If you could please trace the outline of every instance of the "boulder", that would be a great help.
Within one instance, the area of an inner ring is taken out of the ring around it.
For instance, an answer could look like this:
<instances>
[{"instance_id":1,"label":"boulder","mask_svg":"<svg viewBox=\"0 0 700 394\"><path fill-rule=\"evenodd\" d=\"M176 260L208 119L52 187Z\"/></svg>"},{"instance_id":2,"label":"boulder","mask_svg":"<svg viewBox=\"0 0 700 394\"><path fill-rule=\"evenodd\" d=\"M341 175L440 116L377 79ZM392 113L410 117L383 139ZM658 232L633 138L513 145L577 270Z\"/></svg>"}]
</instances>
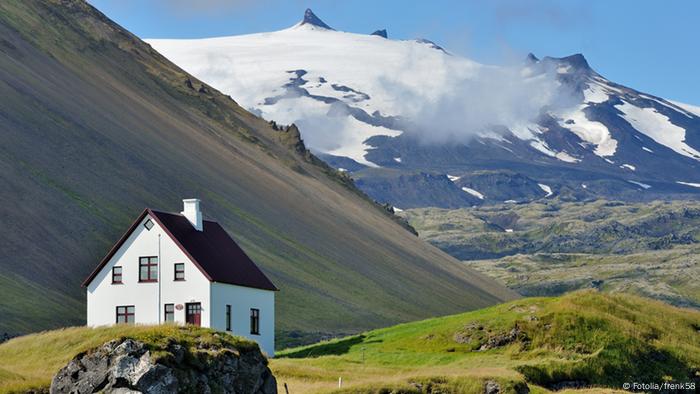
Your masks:
<instances>
[{"instance_id":1,"label":"boulder","mask_svg":"<svg viewBox=\"0 0 700 394\"><path fill-rule=\"evenodd\" d=\"M107 393L145 393L160 394L180 392L219 393L245 393L266 394L277 393L276 381L267 365L267 361L258 349L241 352L236 349L189 349L177 343L169 344L165 352L159 352L160 357L156 360L143 342L130 339L122 339L108 342L97 348L76 356L54 376L50 389L51 394L65 393L82 394L102 392Z\"/></svg>"}]
</instances>

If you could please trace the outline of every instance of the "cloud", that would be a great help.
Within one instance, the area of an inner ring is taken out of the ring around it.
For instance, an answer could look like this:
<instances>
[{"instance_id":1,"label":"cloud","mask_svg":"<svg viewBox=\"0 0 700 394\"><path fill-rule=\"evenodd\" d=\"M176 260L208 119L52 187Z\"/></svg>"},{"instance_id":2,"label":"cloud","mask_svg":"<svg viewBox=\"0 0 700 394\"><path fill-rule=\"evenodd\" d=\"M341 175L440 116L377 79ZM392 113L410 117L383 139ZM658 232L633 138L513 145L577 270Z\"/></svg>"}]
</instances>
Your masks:
<instances>
[{"instance_id":1,"label":"cloud","mask_svg":"<svg viewBox=\"0 0 700 394\"><path fill-rule=\"evenodd\" d=\"M555 110L570 106L577 101L574 94L561 86L557 80L555 71L538 68L538 70L522 66L511 66L495 67L487 66L475 67L467 74L460 65L447 65L444 73L445 77L439 83L428 88L414 84L410 86L404 83L404 79L394 78L384 78L381 82L385 90L392 92L397 99L397 111L402 119L401 127L406 133L424 143L434 143L467 142L477 136L492 136L504 133L507 127L521 126L532 122L544 111Z\"/></svg>"}]
</instances>

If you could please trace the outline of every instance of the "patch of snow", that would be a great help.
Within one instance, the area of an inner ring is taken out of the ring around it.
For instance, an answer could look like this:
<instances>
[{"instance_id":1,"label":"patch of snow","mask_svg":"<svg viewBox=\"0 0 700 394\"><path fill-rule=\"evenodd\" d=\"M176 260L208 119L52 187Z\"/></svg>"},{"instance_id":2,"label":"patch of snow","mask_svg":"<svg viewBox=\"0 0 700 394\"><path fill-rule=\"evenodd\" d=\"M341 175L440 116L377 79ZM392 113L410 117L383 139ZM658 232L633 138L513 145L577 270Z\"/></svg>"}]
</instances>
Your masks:
<instances>
[{"instance_id":1,"label":"patch of snow","mask_svg":"<svg viewBox=\"0 0 700 394\"><path fill-rule=\"evenodd\" d=\"M348 170L344 168L338 168L337 170L341 172L347 172Z\"/></svg>"},{"instance_id":2,"label":"patch of snow","mask_svg":"<svg viewBox=\"0 0 700 394\"><path fill-rule=\"evenodd\" d=\"M552 195L553 193L551 187L545 184L542 184L538 183L538 186L546 193L545 197L548 197Z\"/></svg>"},{"instance_id":3,"label":"patch of snow","mask_svg":"<svg viewBox=\"0 0 700 394\"><path fill-rule=\"evenodd\" d=\"M401 209L397 207L393 207L393 210L396 212L403 212L403 209Z\"/></svg>"},{"instance_id":4,"label":"patch of snow","mask_svg":"<svg viewBox=\"0 0 700 394\"><path fill-rule=\"evenodd\" d=\"M565 162L572 163L576 163L581 161L581 160L570 155L567 152L563 151L558 153L554 156L558 159Z\"/></svg>"},{"instance_id":5,"label":"patch of snow","mask_svg":"<svg viewBox=\"0 0 700 394\"><path fill-rule=\"evenodd\" d=\"M505 229L505 232L508 233L512 233L515 231L512 229Z\"/></svg>"},{"instance_id":6,"label":"patch of snow","mask_svg":"<svg viewBox=\"0 0 700 394\"><path fill-rule=\"evenodd\" d=\"M532 123L527 124L522 124L511 126L510 125L509 129L515 136L522 140L526 140L535 139L537 134L542 134L544 130L539 125Z\"/></svg>"},{"instance_id":7,"label":"patch of snow","mask_svg":"<svg viewBox=\"0 0 700 394\"><path fill-rule=\"evenodd\" d=\"M462 177L458 176L455 176L447 174L448 179L453 182L459 181L458 180Z\"/></svg>"},{"instance_id":8,"label":"patch of snow","mask_svg":"<svg viewBox=\"0 0 700 394\"><path fill-rule=\"evenodd\" d=\"M583 189L587 189L588 186L585 184L581 184L581 186Z\"/></svg>"},{"instance_id":9,"label":"patch of snow","mask_svg":"<svg viewBox=\"0 0 700 394\"><path fill-rule=\"evenodd\" d=\"M698 188L700 188L700 183L684 182L680 181L676 181L677 184L679 184L693 187Z\"/></svg>"},{"instance_id":10,"label":"patch of snow","mask_svg":"<svg viewBox=\"0 0 700 394\"><path fill-rule=\"evenodd\" d=\"M583 91L584 97L584 102L589 103L601 103L606 102L609 98L609 96L601 85L597 83L589 83L588 88Z\"/></svg>"},{"instance_id":11,"label":"patch of snow","mask_svg":"<svg viewBox=\"0 0 700 394\"><path fill-rule=\"evenodd\" d=\"M628 164L623 164L619 167L623 169L628 169L634 171L636 170L636 167L632 165Z\"/></svg>"},{"instance_id":12,"label":"patch of snow","mask_svg":"<svg viewBox=\"0 0 700 394\"><path fill-rule=\"evenodd\" d=\"M604 157L614 156L617 148L617 141L613 139L611 133L605 125L599 122L589 120L584 111L587 105L582 105L569 112L560 115L561 119L558 125L571 131L584 141L596 146L594 153L599 156Z\"/></svg>"},{"instance_id":13,"label":"patch of snow","mask_svg":"<svg viewBox=\"0 0 700 394\"><path fill-rule=\"evenodd\" d=\"M571 66L569 65L561 65L563 66L559 66L556 71L560 74L565 74L569 72L571 68Z\"/></svg>"},{"instance_id":14,"label":"patch of snow","mask_svg":"<svg viewBox=\"0 0 700 394\"><path fill-rule=\"evenodd\" d=\"M650 149L646 147L642 147L643 150L646 151L650 153L654 153L653 150Z\"/></svg>"},{"instance_id":15,"label":"patch of snow","mask_svg":"<svg viewBox=\"0 0 700 394\"><path fill-rule=\"evenodd\" d=\"M615 162L611 160L606 158L607 159L604 159L607 163L612 164L613 164L614 166Z\"/></svg>"},{"instance_id":16,"label":"patch of snow","mask_svg":"<svg viewBox=\"0 0 700 394\"><path fill-rule=\"evenodd\" d=\"M553 157L565 162L574 163L580 162L580 159L575 158L563 151L561 152L555 152L549 148L546 142L539 140L535 140L530 142L530 146L543 153L548 156Z\"/></svg>"},{"instance_id":17,"label":"patch of snow","mask_svg":"<svg viewBox=\"0 0 700 394\"><path fill-rule=\"evenodd\" d=\"M641 108L633 105L623 100L623 104L614 106L623 113L623 118L633 127L640 132L648 136L657 142L669 148L682 155L692 158L696 160L700 160L700 152L699 152L685 143L686 130L670 122L670 119L653 108Z\"/></svg>"},{"instance_id":18,"label":"patch of snow","mask_svg":"<svg viewBox=\"0 0 700 394\"><path fill-rule=\"evenodd\" d=\"M644 189L648 189L651 188L651 185L650 185L643 183L635 181L629 180L628 181L628 182L636 185L639 186Z\"/></svg>"},{"instance_id":19,"label":"patch of snow","mask_svg":"<svg viewBox=\"0 0 700 394\"><path fill-rule=\"evenodd\" d=\"M394 158L393 159L393 160L399 163L403 162L402 161L400 157L396 157Z\"/></svg>"},{"instance_id":20,"label":"patch of snow","mask_svg":"<svg viewBox=\"0 0 700 394\"><path fill-rule=\"evenodd\" d=\"M513 204L518 202L515 200L505 200L504 203L509 204Z\"/></svg>"},{"instance_id":21,"label":"patch of snow","mask_svg":"<svg viewBox=\"0 0 700 394\"><path fill-rule=\"evenodd\" d=\"M465 192L466 192L482 200L486 197L481 193L473 189L466 187L462 187L461 189Z\"/></svg>"},{"instance_id":22,"label":"patch of snow","mask_svg":"<svg viewBox=\"0 0 700 394\"><path fill-rule=\"evenodd\" d=\"M686 116L691 115L693 115L697 117L700 117L700 106L697 106L678 102L669 100L669 102L677 106L686 112Z\"/></svg>"}]
</instances>

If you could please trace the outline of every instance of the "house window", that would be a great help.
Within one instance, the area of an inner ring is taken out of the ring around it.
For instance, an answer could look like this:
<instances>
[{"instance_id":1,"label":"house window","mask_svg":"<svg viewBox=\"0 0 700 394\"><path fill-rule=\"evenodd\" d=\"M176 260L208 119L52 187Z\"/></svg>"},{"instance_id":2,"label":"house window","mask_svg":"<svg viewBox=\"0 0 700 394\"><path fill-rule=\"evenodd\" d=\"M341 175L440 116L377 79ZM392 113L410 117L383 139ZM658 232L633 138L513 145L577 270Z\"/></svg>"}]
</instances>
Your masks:
<instances>
[{"instance_id":1,"label":"house window","mask_svg":"<svg viewBox=\"0 0 700 394\"><path fill-rule=\"evenodd\" d=\"M164 304L164 321L167 322L174 322L174 313L175 309L174 304L170 303L172 304Z\"/></svg>"},{"instance_id":2,"label":"house window","mask_svg":"<svg viewBox=\"0 0 700 394\"><path fill-rule=\"evenodd\" d=\"M185 267L184 263L176 263L174 266L174 272L175 272L174 276L174 280L177 281L184 281L185 279Z\"/></svg>"},{"instance_id":3,"label":"house window","mask_svg":"<svg viewBox=\"0 0 700 394\"><path fill-rule=\"evenodd\" d=\"M157 282L158 278L158 257L139 257L139 282Z\"/></svg>"},{"instance_id":4,"label":"house window","mask_svg":"<svg viewBox=\"0 0 700 394\"><path fill-rule=\"evenodd\" d=\"M116 323L121 324L119 323L132 324L135 322L135 308L132 304L131 306L116 306Z\"/></svg>"},{"instance_id":5,"label":"house window","mask_svg":"<svg viewBox=\"0 0 700 394\"><path fill-rule=\"evenodd\" d=\"M226 331L231 331L231 305L226 305Z\"/></svg>"},{"instance_id":6,"label":"house window","mask_svg":"<svg viewBox=\"0 0 700 394\"><path fill-rule=\"evenodd\" d=\"M112 284L122 284L122 267L120 266L114 266L112 269Z\"/></svg>"},{"instance_id":7,"label":"house window","mask_svg":"<svg viewBox=\"0 0 700 394\"><path fill-rule=\"evenodd\" d=\"M144 227L148 230L150 231L154 225L153 221L150 219L149 219L144 223Z\"/></svg>"},{"instance_id":8,"label":"house window","mask_svg":"<svg viewBox=\"0 0 700 394\"><path fill-rule=\"evenodd\" d=\"M259 329L259 309L251 308L250 311L250 333L254 335L258 335L260 334Z\"/></svg>"}]
</instances>

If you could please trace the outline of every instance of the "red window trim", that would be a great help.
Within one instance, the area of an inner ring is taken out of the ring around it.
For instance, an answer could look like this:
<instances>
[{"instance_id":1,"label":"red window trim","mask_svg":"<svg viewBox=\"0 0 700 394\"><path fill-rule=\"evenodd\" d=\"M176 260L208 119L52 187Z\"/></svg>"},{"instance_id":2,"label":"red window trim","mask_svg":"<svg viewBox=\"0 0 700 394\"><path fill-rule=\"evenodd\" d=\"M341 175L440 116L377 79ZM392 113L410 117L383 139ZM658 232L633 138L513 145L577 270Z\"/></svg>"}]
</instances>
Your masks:
<instances>
[{"instance_id":1,"label":"red window trim","mask_svg":"<svg viewBox=\"0 0 700 394\"><path fill-rule=\"evenodd\" d=\"M183 263L175 263L174 266L174 281L185 281L185 264ZM178 273L182 273L182 278L179 278L177 277ZM180 265L182 266L182 270L178 270L178 265Z\"/></svg>"},{"instance_id":2,"label":"red window trim","mask_svg":"<svg viewBox=\"0 0 700 394\"><path fill-rule=\"evenodd\" d=\"M158 281L157 276L157 270L156 273L156 278L151 278L151 267L154 266L157 268L159 263L157 256L139 256L139 283L154 283ZM141 268L144 266L148 267L147 274L147 278L145 279L142 278L142 272ZM142 264L142 259L148 259L146 264ZM155 259L156 262L152 264L151 259Z\"/></svg>"},{"instance_id":3,"label":"red window trim","mask_svg":"<svg viewBox=\"0 0 700 394\"><path fill-rule=\"evenodd\" d=\"M123 270L122 266L116 266L112 267L112 284L123 284ZM121 269L121 271L118 276L120 277L119 281L116 281L115 278L115 268L117 268Z\"/></svg>"},{"instance_id":4,"label":"red window trim","mask_svg":"<svg viewBox=\"0 0 700 394\"><path fill-rule=\"evenodd\" d=\"M115 322L115 323L120 324L129 324L129 316L131 316L134 321L130 323L135 323L135 307L134 305L123 305L121 306L116 306L115 311L116 311ZM123 323L119 323L119 316L124 316L125 320L125 322ZM120 314L119 312L119 308L124 308L124 313ZM134 312L134 313L130 313L128 312L128 308L133 308Z\"/></svg>"}]
</instances>

